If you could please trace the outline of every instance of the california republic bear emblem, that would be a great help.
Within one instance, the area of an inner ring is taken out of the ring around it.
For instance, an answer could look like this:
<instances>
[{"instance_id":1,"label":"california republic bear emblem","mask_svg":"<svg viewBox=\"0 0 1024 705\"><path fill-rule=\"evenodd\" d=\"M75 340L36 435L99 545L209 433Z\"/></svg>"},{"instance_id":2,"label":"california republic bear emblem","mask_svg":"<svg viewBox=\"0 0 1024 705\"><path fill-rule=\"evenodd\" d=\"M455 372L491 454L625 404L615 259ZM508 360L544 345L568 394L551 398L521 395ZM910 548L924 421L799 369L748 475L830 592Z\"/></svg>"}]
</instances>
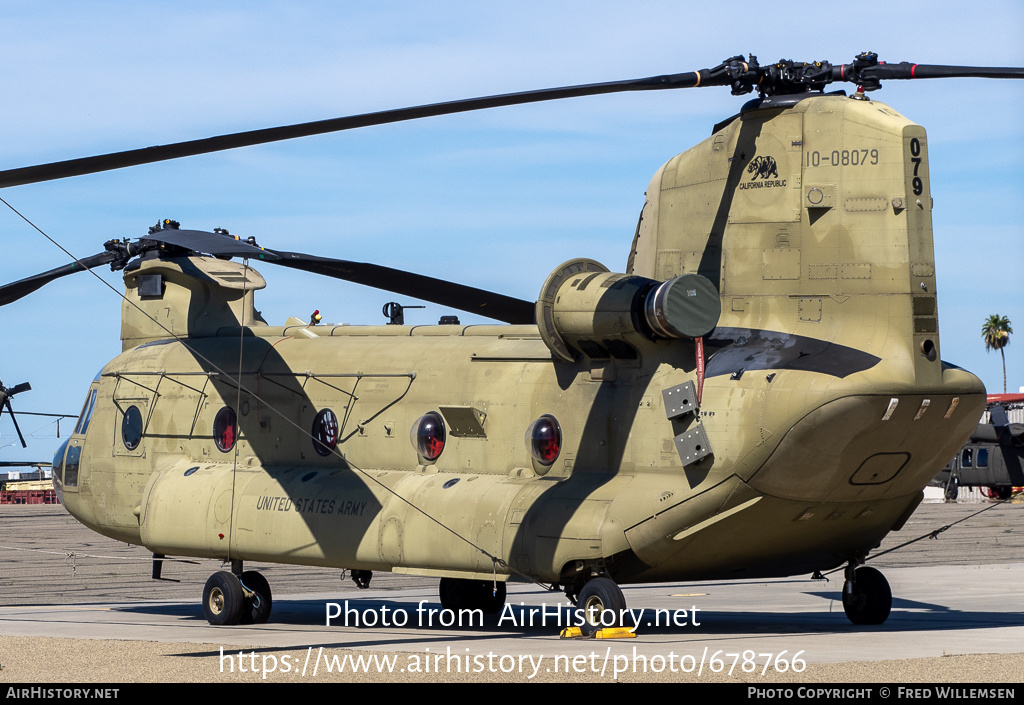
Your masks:
<instances>
[{"instance_id":1,"label":"california republic bear emblem","mask_svg":"<svg viewBox=\"0 0 1024 705\"><path fill-rule=\"evenodd\" d=\"M747 168L748 173L753 173L752 180L760 178L763 179L774 178L778 178L777 164L774 158L770 156L758 156L751 161Z\"/></svg>"}]
</instances>

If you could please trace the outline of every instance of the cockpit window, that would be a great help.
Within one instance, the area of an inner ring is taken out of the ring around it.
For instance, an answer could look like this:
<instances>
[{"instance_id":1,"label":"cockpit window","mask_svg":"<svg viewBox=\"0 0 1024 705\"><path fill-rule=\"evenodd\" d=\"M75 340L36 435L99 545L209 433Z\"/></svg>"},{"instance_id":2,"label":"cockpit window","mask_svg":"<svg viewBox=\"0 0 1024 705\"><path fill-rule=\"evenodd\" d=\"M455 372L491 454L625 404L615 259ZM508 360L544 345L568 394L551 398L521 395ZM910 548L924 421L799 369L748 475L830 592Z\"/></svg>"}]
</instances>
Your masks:
<instances>
[{"instance_id":1,"label":"cockpit window","mask_svg":"<svg viewBox=\"0 0 1024 705\"><path fill-rule=\"evenodd\" d=\"M961 467L969 468L973 466L973 448L966 448L962 450L961 461Z\"/></svg>"},{"instance_id":2,"label":"cockpit window","mask_svg":"<svg viewBox=\"0 0 1024 705\"><path fill-rule=\"evenodd\" d=\"M977 464L979 468L984 468L988 467L989 463L989 448L979 448L977 456Z\"/></svg>"},{"instance_id":3,"label":"cockpit window","mask_svg":"<svg viewBox=\"0 0 1024 705\"><path fill-rule=\"evenodd\" d=\"M80 416L74 431L75 434L85 434L89 424L95 404L97 393L97 389L91 389L81 412Z\"/></svg>"},{"instance_id":4,"label":"cockpit window","mask_svg":"<svg viewBox=\"0 0 1024 705\"><path fill-rule=\"evenodd\" d=\"M64 486L68 488L77 487L78 483L79 469L80 459L82 450L82 446L73 446L69 448L66 456L64 470Z\"/></svg>"},{"instance_id":5,"label":"cockpit window","mask_svg":"<svg viewBox=\"0 0 1024 705\"><path fill-rule=\"evenodd\" d=\"M66 439L59 447L55 453L52 464L52 477L59 483L63 483L63 473L65 452L69 443L70 439Z\"/></svg>"}]
</instances>

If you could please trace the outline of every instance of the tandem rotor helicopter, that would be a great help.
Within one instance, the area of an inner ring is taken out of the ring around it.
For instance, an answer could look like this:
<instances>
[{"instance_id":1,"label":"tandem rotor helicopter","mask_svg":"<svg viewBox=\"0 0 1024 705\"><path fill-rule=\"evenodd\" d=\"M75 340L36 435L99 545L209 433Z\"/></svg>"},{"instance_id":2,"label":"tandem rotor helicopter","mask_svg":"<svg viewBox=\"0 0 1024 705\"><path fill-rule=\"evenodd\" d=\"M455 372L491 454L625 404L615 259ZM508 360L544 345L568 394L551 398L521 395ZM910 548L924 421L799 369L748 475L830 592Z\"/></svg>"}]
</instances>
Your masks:
<instances>
[{"instance_id":1,"label":"tandem rotor helicopter","mask_svg":"<svg viewBox=\"0 0 1024 705\"><path fill-rule=\"evenodd\" d=\"M532 580L566 592L592 634L604 609L625 609L621 583L775 577L845 568L843 607L854 624L884 623L893 602L888 582L863 561L888 532L900 529L923 498L922 489L974 431L987 397L978 378L940 359L927 137L924 129L868 95L885 80L960 77L1023 78L1024 69L887 64L868 52L843 65L732 57L714 68L671 75L478 98L248 132L0 172L1 188L304 136L479 109L615 92L720 86L759 96L712 129L712 136L662 165L647 190L624 273L583 257L556 266L532 302L387 267L271 249L226 233L189 230L165 219L138 240L111 240L93 257L0 287L3 306L66 274L106 264L125 273L120 353L91 382L77 426L53 459L54 484L71 514L97 532L167 555L219 558L232 567L211 576L201 598L207 619L214 624L263 622L270 616L273 594L264 576L243 566L253 560L348 569L362 588L377 570L438 577L445 608L498 611L510 578ZM331 326L298 319L271 326L253 305L265 263L352 281L494 319L501 325ZM853 83L856 93L825 92L833 82Z\"/></svg>"}]
</instances>

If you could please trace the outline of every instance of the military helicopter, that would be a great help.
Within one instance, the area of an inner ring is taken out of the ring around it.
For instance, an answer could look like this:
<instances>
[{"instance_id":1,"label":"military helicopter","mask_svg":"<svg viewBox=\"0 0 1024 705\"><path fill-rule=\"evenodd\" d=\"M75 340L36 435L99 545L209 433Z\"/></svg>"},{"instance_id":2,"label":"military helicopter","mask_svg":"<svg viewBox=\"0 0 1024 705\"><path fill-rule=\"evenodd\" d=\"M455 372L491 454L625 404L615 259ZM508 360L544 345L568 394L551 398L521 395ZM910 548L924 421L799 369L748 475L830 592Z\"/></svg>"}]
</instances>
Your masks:
<instances>
[{"instance_id":1,"label":"military helicopter","mask_svg":"<svg viewBox=\"0 0 1024 705\"><path fill-rule=\"evenodd\" d=\"M54 455L54 484L72 515L103 535L146 546L155 554L220 558L232 566L209 577L201 602L212 624L264 622L273 607L270 585L243 563L253 560L347 568L361 587L379 570L439 577L444 608L500 610L508 578L523 578L563 591L579 610L587 634L626 606L621 584L674 580L763 578L824 571L845 565L843 608L855 624L879 624L890 615L892 593L882 573L862 564L872 548L909 519L933 473L968 439L985 404L985 388L975 376L940 359L926 132L868 94L885 80L967 76L1021 79L1024 70L886 63L865 52L846 65L784 61L762 67L754 57L735 56L709 70L486 97L255 131L0 172L1 188L273 141L463 111L614 92L721 86L758 97L712 129L712 136L666 163L651 180L623 274L583 257L555 266L533 302L376 265L271 249L228 234L184 229L168 218L136 241L112 240L95 256L0 287L4 305L63 275L105 264L123 272L122 352L93 379L73 435ZM251 264L275 264L352 281L493 318L502 325L327 326L297 318L272 326L257 313L253 294L266 284ZM853 95L825 90L840 80L858 86Z\"/></svg>"},{"instance_id":2,"label":"military helicopter","mask_svg":"<svg viewBox=\"0 0 1024 705\"><path fill-rule=\"evenodd\" d=\"M1018 419L1024 398L1023 394L1003 394L989 396L987 418L983 418L967 442L932 481L931 485L943 487L946 500L956 500L960 487L979 487L988 495L999 500L1011 499L1014 487L1024 486L1024 424L1011 422L1007 407L1015 409Z\"/></svg>"}]
</instances>

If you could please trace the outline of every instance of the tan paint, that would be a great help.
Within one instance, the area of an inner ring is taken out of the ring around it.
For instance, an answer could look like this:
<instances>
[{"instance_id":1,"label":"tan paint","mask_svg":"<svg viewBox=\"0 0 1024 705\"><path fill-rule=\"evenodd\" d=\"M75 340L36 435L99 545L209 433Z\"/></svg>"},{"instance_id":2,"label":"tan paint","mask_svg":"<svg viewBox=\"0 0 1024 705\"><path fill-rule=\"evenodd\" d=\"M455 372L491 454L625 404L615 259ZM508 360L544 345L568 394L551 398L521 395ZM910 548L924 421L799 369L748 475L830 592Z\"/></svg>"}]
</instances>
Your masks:
<instances>
[{"instance_id":1,"label":"tan paint","mask_svg":"<svg viewBox=\"0 0 1024 705\"><path fill-rule=\"evenodd\" d=\"M513 574L569 585L605 573L619 582L782 575L828 569L864 555L920 502L920 490L969 435L985 401L978 378L940 363L925 131L881 103L818 95L779 109L749 112L661 168L652 180L626 274L592 279L610 294L578 293L585 276L559 278L544 294L550 321L543 337L535 326L267 326L254 311L253 295L263 278L235 263L200 259L148 260L126 277L128 297L152 318L124 305L124 353L107 365L97 383L98 401L87 435L70 440L83 448L78 485L61 489L69 510L96 531L164 553L480 578ZM692 340L647 338L621 293L644 277L656 283L689 274L707 276L721 293L719 327L705 339L708 374L697 413L668 417L662 392L697 381ZM414 422L430 410L446 414L454 432L436 463L418 456L407 438ZM523 434L544 413L556 417L564 437L561 452L550 468L531 458ZM332 409L340 422L338 453L322 458L310 438L315 415ZM230 453L219 452L212 440L214 417L226 405L238 410L239 440ZM146 425L139 447L125 448L120 425L131 404L141 410ZM145 301L136 294L139 274L163 274L165 295ZM694 446L711 455L685 465L675 439L702 431ZM174 342L154 319L190 343Z\"/></svg>"}]
</instances>

